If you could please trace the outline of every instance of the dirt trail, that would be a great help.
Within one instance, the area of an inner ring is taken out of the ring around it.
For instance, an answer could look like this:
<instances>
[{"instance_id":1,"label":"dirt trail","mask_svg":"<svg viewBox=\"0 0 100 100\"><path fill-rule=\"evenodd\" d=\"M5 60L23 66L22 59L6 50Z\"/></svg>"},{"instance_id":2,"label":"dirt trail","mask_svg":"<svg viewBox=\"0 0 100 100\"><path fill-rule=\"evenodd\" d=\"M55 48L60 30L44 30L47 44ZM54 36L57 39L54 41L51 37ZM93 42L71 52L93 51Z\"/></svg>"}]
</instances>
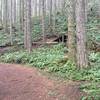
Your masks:
<instances>
[{"instance_id":1,"label":"dirt trail","mask_svg":"<svg viewBox=\"0 0 100 100\"><path fill-rule=\"evenodd\" d=\"M45 76L42 75L37 69L33 68L24 67L20 65L10 64L0 64L0 100L80 100L82 94L79 90L79 85L78 83L74 83L74 84L69 82L67 83L60 83L53 80L49 79Z\"/></svg>"}]
</instances>

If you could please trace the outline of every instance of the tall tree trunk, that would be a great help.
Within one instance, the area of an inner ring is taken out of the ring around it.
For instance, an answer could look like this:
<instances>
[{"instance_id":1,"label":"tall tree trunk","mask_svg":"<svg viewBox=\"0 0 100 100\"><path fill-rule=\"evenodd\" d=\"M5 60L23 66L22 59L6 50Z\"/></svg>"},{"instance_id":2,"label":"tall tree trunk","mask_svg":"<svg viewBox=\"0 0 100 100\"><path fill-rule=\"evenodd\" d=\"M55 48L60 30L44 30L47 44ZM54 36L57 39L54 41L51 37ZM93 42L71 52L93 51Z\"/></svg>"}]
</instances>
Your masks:
<instances>
[{"instance_id":1,"label":"tall tree trunk","mask_svg":"<svg viewBox=\"0 0 100 100\"><path fill-rule=\"evenodd\" d=\"M80 69L87 67L88 65L87 53L86 48L86 41L85 26L85 4L84 0L77 0L76 5L76 30L77 44L77 64Z\"/></svg>"},{"instance_id":2,"label":"tall tree trunk","mask_svg":"<svg viewBox=\"0 0 100 100\"><path fill-rule=\"evenodd\" d=\"M98 7L98 15L100 19L100 2L99 0Z\"/></svg>"},{"instance_id":3,"label":"tall tree trunk","mask_svg":"<svg viewBox=\"0 0 100 100\"><path fill-rule=\"evenodd\" d=\"M45 18L47 13L46 9L47 5L46 4L46 0L45 0L44 4L45 16Z\"/></svg>"},{"instance_id":4,"label":"tall tree trunk","mask_svg":"<svg viewBox=\"0 0 100 100\"><path fill-rule=\"evenodd\" d=\"M25 0L22 0L22 13L21 17L22 23L22 30L24 33L24 11L25 13L24 8L24 4Z\"/></svg>"},{"instance_id":5,"label":"tall tree trunk","mask_svg":"<svg viewBox=\"0 0 100 100\"><path fill-rule=\"evenodd\" d=\"M3 13L4 19L4 28L6 34L8 31L7 20L8 22L8 0L4 0L4 15Z\"/></svg>"},{"instance_id":6,"label":"tall tree trunk","mask_svg":"<svg viewBox=\"0 0 100 100\"><path fill-rule=\"evenodd\" d=\"M68 50L69 48L68 56L71 61L75 62L75 26L74 13L75 12L74 7L74 1L73 0L69 0L69 4L68 13Z\"/></svg>"},{"instance_id":7,"label":"tall tree trunk","mask_svg":"<svg viewBox=\"0 0 100 100\"><path fill-rule=\"evenodd\" d=\"M53 33L57 32L56 31L56 19L57 9L56 0L54 0L54 5L53 18Z\"/></svg>"},{"instance_id":8,"label":"tall tree trunk","mask_svg":"<svg viewBox=\"0 0 100 100\"><path fill-rule=\"evenodd\" d=\"M3 0L1 0L1 8L0 6L1 12L0 10L1 16L1 20L0 18L1 22L1 27L3 22L2 19L2 15L3 17L2 11L3 5L2 7L3 3Z\"/></svg>"},{"instance_id":9,"label":"tall tree trunk","mask_svg":"<svg viewBox=\"0 0 100 100\"><path fill-rule=\"evenodd\" d=\"M37 17L37 0L35 0L34 3L34 7L35 13L35 17Z\"/></svg>"},{"instance_id":10,"label":"tall tree trunk","mask_svg":"<svg viewBox=\"0 0 100 100\"><path fill-rule=\"evenodd\" d=\"M25 5L24 4L25 0L20 0L20 12L19 10L20 14L20 30L23 31L24 31L24 7Z\"/></svg>"},{"instance_id":11,"label":"tall tree trunk","mask_svg":"<svg viewBox=\"0 0 100 100\"><path fill-rule=\"evenodd\" d=\"M32 21L31 18L31 11L32 13L31 8L31 0L27 0L27 48L29 53L30 53L32 49L32 45L31 34L32 30L31 32L32 27L30 26L32 26L31 21Z\"/></svg>"},{"instance_id":12,"label":"tall tree trunk","mask_svg":"<svg viewBox=\"0 0 100 100\"><path fill-rule=\"evenodd\" d=\"M88 0L85 0L85 21L87 24L88 16Z\"/></svg>"},{"instance_id":13,"label":"tall tree trunk","mask_svg":"<svg viewBox=\"0 0 100 100\"><path fill-rule=\"evenodd\" d=\"M22 13L21 15L22 11L21 12L22 7L22 2L21 1L23 0L19 0L19 4L18 2L19 6L19 20L20 26L20 30L22 30L22 22L21 24L22 20L21 17Z\"/></svg>"},{"instance_id":14,"label":"tall tree trunk","mask_svg":"<svg viewBox=\"0 0 100 100\"><path fill-rule=\"evenodd\" d=\"M41 15L41 0L39 0L39 19Z\"/></svg>"},{"instance_id":15,"label":"tall tree trunk","mask_svg":"<svg viewBox=\"0 0 100 100\"><path fill-rule=\"evenodd\" d=\"M42 2L42 31L43 37L43 41L45 44L45 0L42 0L41 4Z\"/></svg>"},{"instance_id":16,"label":"tall tree trunk","mask_svg":"<svg viewBox=\"0 0 100 100\"><path fill-rule=\"evenodd\" d=\"M10 42L12 46L13 44L13 38L12 33L13 35L12 26L13 22L12 15L13 17L12 12L12 0L11 0L10 5Z\"/></svg>"},{"instance_id":17,"label":"tall tree trunk","mask_svg":"<svg viewBox=\"0 0 100 100\"><path fill-rule=\"evenodd\" d=\"M31 34L31 28L32 30L31 23L31 0L26 0L25 3L25 24L24 37L24 43L25 49L26 47L29 53L30 53L32 49L32 45Z\"/></svg>"},{"instance_id":18,"label":"tall tree trunk","mask_svg":"<svg viewBox=\"0 0 100 100\"><path fill-rule=\"evenodd\" d=\"M27 0L24 0L24 48L27 49ZM22 18L22 17L21 16L21 18Z\"/></svg>"},{"instance_id":19,"label":"tall tree trunk","mask_svg":"<svg viewBox=\"0 0 100 100\"><path fill-rule=\"evenodd\" d=\"M61 14L64 15L65 5L65 0L62 0L61 3Z\"/></svg>"},{"instance_id":20,"label":"tall tree trunk","mask_svg":"<svg viewBox=\"0 0 100 100\"><path fill-rule=\"evenodd\" d=\"M13 1L13 6L14 12L12 13L14 13L13 17L14 23L14 28L16 25L16 0Z\"/></svg>"},{"instance_id":21,"label":"tall tree trunk","mask_svg":"<svg viewBox=\"0 0 100 100\"><path fill-rule=\"evenodd\" d=\"M52 0L50 0L49 3L49 21L50 33L52 33Z\"/></svg>"}]
</instances>

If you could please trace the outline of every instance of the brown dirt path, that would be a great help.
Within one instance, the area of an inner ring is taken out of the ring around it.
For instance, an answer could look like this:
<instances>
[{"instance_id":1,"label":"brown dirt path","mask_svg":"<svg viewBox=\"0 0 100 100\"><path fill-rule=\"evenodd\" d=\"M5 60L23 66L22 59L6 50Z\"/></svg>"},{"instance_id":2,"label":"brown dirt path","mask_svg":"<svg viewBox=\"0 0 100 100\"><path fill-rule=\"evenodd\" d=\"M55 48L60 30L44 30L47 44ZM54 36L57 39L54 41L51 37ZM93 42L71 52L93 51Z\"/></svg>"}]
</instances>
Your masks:
<instances>
[{"instance_id":1,"label":"brown dirt path","mask_svg":"<svg viewBox=\"0 0 100 100\"><path fill-rule=\"evenodd\" d=\"M79 83L73 83L75 84L68 82L69 83L57 82L54 80L48 79L47 77L42 75L37 69L33 68L22 67L22 65L8 64L0 64L0 100L80 100L82 94L79 90Z\"/></svg>"}]
</instances>

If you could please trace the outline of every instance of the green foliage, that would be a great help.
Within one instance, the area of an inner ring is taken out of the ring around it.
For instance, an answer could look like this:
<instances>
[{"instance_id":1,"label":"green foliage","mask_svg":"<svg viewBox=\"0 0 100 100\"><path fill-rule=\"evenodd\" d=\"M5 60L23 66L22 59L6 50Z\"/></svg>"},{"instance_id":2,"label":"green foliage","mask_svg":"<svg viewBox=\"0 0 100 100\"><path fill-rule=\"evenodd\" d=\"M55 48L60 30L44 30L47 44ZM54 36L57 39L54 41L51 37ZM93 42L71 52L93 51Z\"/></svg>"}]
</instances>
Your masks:
<instances>
[{"instance_id":1,"label":"green foliage","mask_svg":"<svg viewBox=\"0 0 100 100\"><path fill-rule=\"evenodd\" d=\"M92 51L89 56L90 66L91 64L91 69L87 71L89 72L83 77L83 79L88 81L88 83L83 85L82 88L82 90L86 92L87 94L88 92L88 96L87 97L83 97L83 99L81 100L93 100L91 99L96 100L100 100L100 85L99 87L100 81L100 52L95 53L95 51ZM89 17L89 20L87 26L88 43L88 45L90 49L91 51L91 49L96 50L97 48L96 46L98 45L95 43L100 43L100 29L99 31L100 24L100 20L95 17L93 17L94 15L91 17ZM93 11L92 13L94 13Z\"/></svg>"},{"instance_id":2,"label":"green foliage","mask_svg":"<svg viewBox=\"0 0 100 100\"><path fill-rule=\"evenodd\" d=\"M66 58L64 58L64 51L65 49L63 45L61 44L50 47L44 47L38 48L33 50L31 54L30 55L27 51L21 50L16 52L6 53L0 57L0 62L13 63L29 64L29 65L37 67L46 71L50 73L53 73L54 75L62 77L68 79L73 80L86 81L90 83L94 83L95 84L90 84L90 86L83 86L81 88L83 91L88 92L89 97L88 98L92 95L94 96L94 98L99 98L98 95L99 92L98 87L94 87L100 85L96 85L100 83L100 53L90 53L89 59L92 64L91 63L91 68L80 70L81 71L77 70L77 69L74 63L70 61ZM84 98L82 99L84 100ZM96 99L98 100L100 99Z\"/></svg>"},{"instance_id":3,"label":"green foliage","mask_svg":"<svg viewBox=\"0 0 100 100\"><path fill-rule=\"evenodd\" d=\"M100 53L98 52L99 53L94 53L94 52L90 54L89 59L91 62L96 62L100 63Z\"/></svg>"},{"instance_id":4,"label":"green foliage","mask_svg":"<svg viewBox=\"0 0 100 100\"><path fill-rule=\"evenodd\" d=\"M67 22L66 18L67 20L66 16L62 15L59 11L56 15L56 23L55 27L56 31L55 29L56 34L66 34L67 30L68 30L67 27ZM33 18L34 20L33 24L34 22L34 26L32 34L33 40L35 40L39 38L41 35L42 37L42 30L41 25L42 27L40 19L37 17L38 18ZM46 33L44 34L49 35L50 35L52 34L48 31L50 31L49 28L50 27L49 24L49 18L47 15L45 18L45 27L46 31L45 29ZM52 22L52 24L53 24L53 23ZM55 33L54 32L54 34L55 34Z\"/></svg>"},{"instance_id":5,"label":"green foliage","mask_svg":"<svg viewBox=\"0 0 100 100\"><path fill-rule=\"evenodd\" d=\"M100 20L94 17L89 17L89 20L87 24L87 29L88 43L88 47L91 49L97 49L95 48L98 42L99 44L100 42L100 28L99 30L100 26Z\"/></svg>"},{"instance_id":6,"label":"green foliage","mask_svg":"<svg viewBox=\"0 0 100 100\"><path fill-rule=\"evenodd\" d=\"M44 47L36 49L33 50L31 54L27 53L27 51L19 51L11 53L7 53L0 57L0 61L2 62L11 63L15 63L30 64L32 66L34 66L42 69L46 69L46 71L54 73L58 75L69 79L78 80L97 81L96 82L100 81L100 64L99 66L100 60L100 53L95 53L97 54L91 53L89 57L91 62L93 63L90 69L78 70L77 69L74 63L70 61L66 58L64 58L64 46L60 44L58 45L56 45L50 48L48 47Z\"/></svg>"},{"instance_id":7,"label":"green foliage","mask_svg":"<svg viewBox=\"0 0 100 100\"><path fill-rule=\"evenodd\" d=\"M100 100L100 53L91 53L89 57L90 60L92 64L91 65L92 68L88 70L85 71L86 75L83 76L83 80L88 81L84 84L82 84L80 88L82 89L82 91L86 92L88 95L87 96L82 98L82 100L93 100L91 99L96 100Z\"/></svg>"},{"instance_id":8,"label":"green foliage","mask_svg":"<svg viewBox=\"0 0 100 100\"><path fill-rule=\"evenodd\" d=\"M0 59L2 62L11 63L9 62L13 63L20 62L21 63L25 63L23 64L28 63L33 66L35 66L41 68L47 67L45 66L48 65L54 61L54 60L61 59L62 58L64 54L63 53L63 49L61 45L56 45L58 46L54 46L51 48L45 48L47 47L43 48L40 48L33 50L34 51L30 54L29 54L25 51L20 51L12 53L4 54L4 55L0 57Z\"/></svg>"},{"instance_id":9,"label":"green foliage","mask_svg":"<svg viewBox=\"0 0 100 100\"><path fill-rule=\"evenodd\" d=\"M2 31L0 31L0 46L5 46L10 45L10 37L9 33L5 33ZM24 39L24 36L22 32L15 32L17 33L13 33L13 41L14 45L18 44L22 44Z\"/></svg>"},{"instance_id":10,"label":"green foliage","mask_svg":"<svg viewBox=\"0 0 100 100\"><path fill-rule=\"evenodd\" d=\"M36 24L35 23L34 28L32 31L32 40L34 41L42 37L39 37L42 35L41 28L41 26Z\"/></svg>"},{"instance_id":11,"label":"green foliage","mask_svg":"<svg viewBox=\"0 0 100 100\"><path fill-rule=\"evenodd\" d=\"M80 89L81 89L88 94L89 94L89 95L82 98L82 100L100 100L100 84L99 83L91 82L93 83L89 83L81 85Z\"/></svg>"},{"instance_id":12,"label":"green foliage","mask_svg":"<svg viewBox=\"0 0 100 100\"><path fill-rule=\"evenodd\" d=\"M67 30L68 30L67 27L67 20L66 16L65 16L60 13L58 13L56 19L56 32L60 34L66 34Z\"/></svg>"},{"instance_id":13,"label":"green foliage","mask_svg":"<svg viewBox=\"0 0 100 100\"><path fill-rule=\"evenodd\" d=\"M70 61L66 58L64 58L64 52L68 49L63 47L65 46L61 45L56 45L50 48L46 47L38 48L39 49L34 49L31 54L27 53L27 51L23 50L22 50L15 52L5 53L4 55L0 56L0 62L24 64L29 64L29 65L37 67L55 75L68 79L73 80L85 81L88 82L80 87L84 92L88 93L88 95L87 97L83 97L82 100L91 100L91 98L92 96L94 100L100 100L100 95L99 97L100 91L100 70L100 51L99 53L91 52L89 56L89 60L90 66L91 68L81 70L77 70L77 69L74 63ZM88 45L90 49L92 45L97 42L100 42L100 22L98 19L91 17L90 16L87 25L88 44ZM63 14L58 13L56 17L56 33L59 34L66 34L67 28L67 23L66 16L61 15ZM41 24L39 18L34 18L34 26L32 32L32 38L34 41L38 39L42 36ZM4 45L10 42L9 37L9 35L2 32L0 35L0 45ZM23 33L21 32L17 32L14 37L13 39L15 43L19 44L23 43ZM49 34L48 29L49 28L48 21L48 15L46 18L46 30Z\"/></svg>"},{"instance_id":14,"label":"green foliage","mask_svg":"<svg viewBox=\"0 0 100 100\"><path fill-rule=\"evenodd\" d=\"M35 41L41 38L42 38L43 34L42 35L42 30L41 25L42 27L41 19L38 18L40 17L35 17L33 18L32 19L32 24L33 22L32 27L32 40ZM56 29L54 35L55 33L58 34L66 34L67 28L67 23L66 16L63 15L59 12L56 16L56 27L55 25ZM24 33L23 32L19 30L19 26L16 25L17 32L13 33L13 40L14 44L23 44L24 38ZM10 44L10 37L9 33L6 33L6 34L2 31L0 31L0 45L4 45L2 46L9 44ZM45 18L45 25L46 33L44 34L48 35L51 35L49 28L49 18L47 15Z\"/></svg>"},{"instance_id":15,"label":"green foliage","mask_svg":"<svg viewBox=\"0 0 100 100\"><path fill-rule=\"evenodd\" d=\"M38 18L40 17L33 17L32 20L32 24L33 22L32 27L32 40L34 41L40 38L42 34L41 23L40 19Z\"/></svg>"},{"instance_id":16,"label":"green foliage","mask_svg":"<svg viewBox=\"0 0 100 100\"><path fill-rule=\"evenodd\" d=\"M23 50L15 52L3 54L0 58L0 62L13 63L29 64L29 65L37 67L55 75L60 77L72 80L86 81L86 84L85 84L80 87L82 90L83 91L87 93L88 95L87 97L83 97L82 100L91 100L91 96L92 98L93 96L94 100L99 100L100 98L99 94L100 92L100 60L100 53L91 53L89 57L90 61L95 64L92 64L91 68L87 69L79 70L81 71L77 70L77 69L74 63L70 61L66 58L63 58L64 54L64 46L60 44L58 45L56 45L50 48L51 47L44 47L36 49L33 50L31 54L30 54L26 51Z\"/></svg>"},{"instance_id":17,"label":"green foliage","mask_svg":"<svg viewBox=\"0 0 100 100\"><path fill-rule=\"evenodd\" d=\"M9 36L8 35L3 33L4 32L0 32L0 46L4 45L9 43Z\"/></svg>"}]
</instances>

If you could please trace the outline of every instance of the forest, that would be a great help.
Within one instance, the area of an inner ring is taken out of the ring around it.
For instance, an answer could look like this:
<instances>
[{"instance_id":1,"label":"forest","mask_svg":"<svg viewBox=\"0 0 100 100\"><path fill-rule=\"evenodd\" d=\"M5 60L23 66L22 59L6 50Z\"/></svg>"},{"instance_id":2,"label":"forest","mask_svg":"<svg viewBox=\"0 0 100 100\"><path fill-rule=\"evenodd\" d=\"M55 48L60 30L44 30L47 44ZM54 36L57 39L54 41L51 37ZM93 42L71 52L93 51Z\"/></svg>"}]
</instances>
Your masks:
<instances>
[{"instance_id":1,"label":"forest","mask_svg":"<svg viewBox=\"0 0 100 100\"><path fill-rule=\"evenodd\" d=\"M0 0L0 100L100 100L100 0Z\"/></svg>"}]
</instances>

